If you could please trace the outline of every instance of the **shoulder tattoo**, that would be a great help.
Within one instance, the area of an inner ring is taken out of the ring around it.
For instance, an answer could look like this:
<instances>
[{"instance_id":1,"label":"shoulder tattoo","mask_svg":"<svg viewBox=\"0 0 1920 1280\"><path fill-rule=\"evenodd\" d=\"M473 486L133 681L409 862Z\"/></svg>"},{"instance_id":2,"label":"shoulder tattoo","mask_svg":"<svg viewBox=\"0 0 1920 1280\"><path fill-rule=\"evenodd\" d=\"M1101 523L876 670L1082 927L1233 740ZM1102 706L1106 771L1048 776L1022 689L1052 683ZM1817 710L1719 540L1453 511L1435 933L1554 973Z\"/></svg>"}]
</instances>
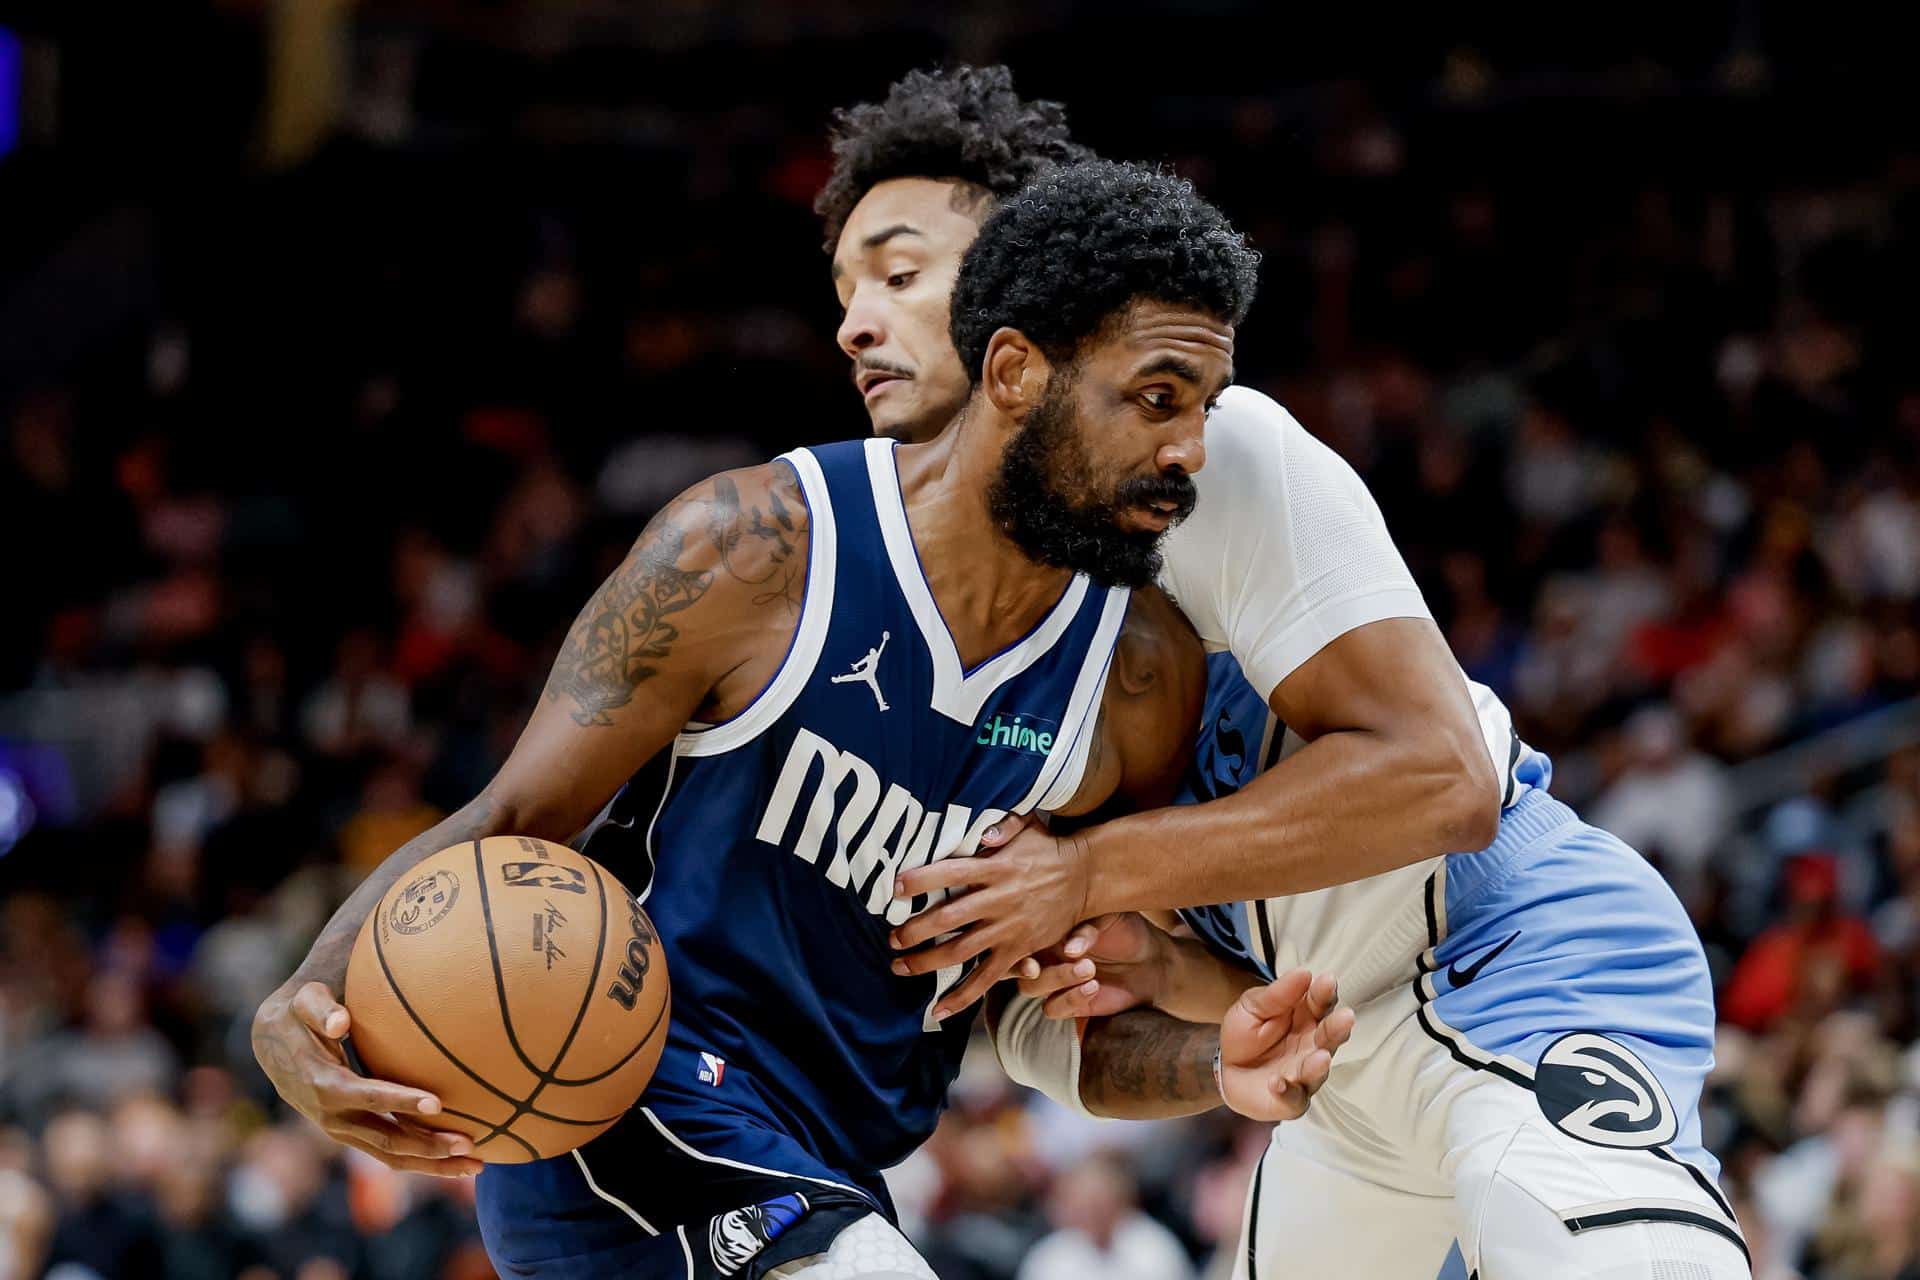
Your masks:
<instances>
[{"instance_id":1,"label":"shoulder tattoo","mask_svg":"<svg viewBox=\"0 0 1920 1280\"><path fill-rule=\"evenodd\" d=\"M752 603L798 610L804 590L807 525L799 484L789 468L775 467L762 502L745 502L734 478L724 475L669 504L646 527L630 553L577 616L561 646L545 689L546 697L571 704L573 720L584 726L611 725L611 713L630 702L637 687L657 673L681 634L672 617L703 599L721 573L757 590Z\"/></svg>"}]
</instances>

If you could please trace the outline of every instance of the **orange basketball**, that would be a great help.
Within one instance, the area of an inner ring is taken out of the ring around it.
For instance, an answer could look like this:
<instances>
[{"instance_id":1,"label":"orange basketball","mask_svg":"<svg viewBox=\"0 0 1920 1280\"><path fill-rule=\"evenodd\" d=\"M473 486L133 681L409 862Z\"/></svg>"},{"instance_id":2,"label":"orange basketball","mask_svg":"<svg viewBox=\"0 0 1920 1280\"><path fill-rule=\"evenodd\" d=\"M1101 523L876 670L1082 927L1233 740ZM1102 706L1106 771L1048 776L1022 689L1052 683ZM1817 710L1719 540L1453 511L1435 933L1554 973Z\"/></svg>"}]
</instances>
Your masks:
<instances>
[{"instance_id":1,"label":"orange basketball","mask_svg":"<svg viewBox=\"0 0 1920 1280\"><path fill-rule=\"evenodd\" d=\"M514 1164L568 1152L607 1129L635 1102L653 1074L665 1042L670 1000L664 956L650 921L623 885L594 861L562 845L503 835L451 847L420 861L390 889L360 930L345 980L351 1044L369 1075L433 1092L444 1106L434 1125L472 1135L477 1158Z\"/></svg>"}]
</instances>

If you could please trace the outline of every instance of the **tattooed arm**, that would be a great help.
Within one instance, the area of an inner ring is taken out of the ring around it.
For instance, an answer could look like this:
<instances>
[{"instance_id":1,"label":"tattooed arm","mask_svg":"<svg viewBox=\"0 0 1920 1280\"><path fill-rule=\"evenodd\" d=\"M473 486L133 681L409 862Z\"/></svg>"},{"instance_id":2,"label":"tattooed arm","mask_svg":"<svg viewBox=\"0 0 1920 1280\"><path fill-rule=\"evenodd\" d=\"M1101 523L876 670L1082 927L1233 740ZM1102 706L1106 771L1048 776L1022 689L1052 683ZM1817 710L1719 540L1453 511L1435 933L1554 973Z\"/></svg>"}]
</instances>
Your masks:
<instances>
[{"instance_id":1,"label":"tattooed arm","mask_svg":"<svg viewBox=\"0 0 1920 1280\"><path fill-rule=\"evenodd\" d=\"M1212 1072L1214 1054L1220 1045L1220 1024L1184 1022L1152 1008L1140 1008L1113 1017L1088 1019L1082 1043L1080 1094L1085 1107L1099 1116L1132 1119L1168 1118L1200 1113L1218 1106L1222 1100Z\"/></svg>"},{"instance_id":2,"label":"tattooed arm","mask_svg":"<svg viewBox=\"0 0 1920 1280\"><path fill-rule=\"evenodd\" d=\"M1338 1005L1334 979L1297 968L1243 992L1217 1025L1185 1023L1148 1008L1088 1022L1082 1045L1080 1090L1083 1103L1095 1113L1129 1119L1192 1114L1222 1102L1242 1116L1273 1123L1299 1118L1329 1076L1335 1054L1352 1034L1355 1012ZM1217 1052L1220 1069L1217 1085L1212 1072Z\"/></svg>"},{"instance_id":3,"label":"tattooed arm","mask_svg":"<svg viewBox=\"0 0 1920 1280\"><path fill-rule=\"evenodd\" d=\"M1037 1016L1034 1002L997 987L986 1001L987 1020L997 1055L1011 1077L1068 1105L1111 1118L1152 1119L1197 1114L1223 1103L1248 1118L1272 1122L1298 1119L1329 1075L1334 1055L1352 1034L1354 1011L1337 1006L1337 991L1331 977L1296 969L1243 991L1218 1022L1187 1022L1152 1008L1134 1008L1112 1016L1060 1021Z\"/></svg>"},{"instance_id":4,"label":"tattooed arm","mask_svg":"<svg viewBox=\"0 0 1920 1280\"><path fill-rule=\"evenodd\" d=\"M336 1138L398 1168L437 1173L478 1172L467 1139L430 1133L403 1116L437 1114L438 1100L421 1091L360 1077L348 1069L340 1043L350 1027L350 1012L337 1003L359 926L388 889L418 861L442 848L488 835L521 834L563 842L580 830L647 759L670 742L690 719L720 720L745 707L776 672L797 624L806 571L809 525L797 478L785 463L719 475L687 491L651 520L630 552L575 619L555 660L545 690L505 765L477 798L387 858L332 916L297 971L259 1008L252 1027L256 1057L284 1099Z\"/></svg>"}]
</instances>

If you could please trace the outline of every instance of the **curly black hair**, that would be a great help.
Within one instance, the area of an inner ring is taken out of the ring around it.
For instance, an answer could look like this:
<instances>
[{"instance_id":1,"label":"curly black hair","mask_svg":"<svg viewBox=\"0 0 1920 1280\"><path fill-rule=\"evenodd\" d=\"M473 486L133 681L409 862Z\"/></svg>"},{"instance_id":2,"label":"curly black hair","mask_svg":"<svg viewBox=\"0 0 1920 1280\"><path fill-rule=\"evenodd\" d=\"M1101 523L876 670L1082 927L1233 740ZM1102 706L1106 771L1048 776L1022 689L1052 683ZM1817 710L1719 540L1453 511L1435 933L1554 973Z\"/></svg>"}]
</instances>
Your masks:
<instances>
[{"instance_id":1,"label":"curly black hair","mask_svg":"<svg viewBox=\"0 0 1920 1280\"><path fill-rule=\"evenodd\" d=\"M986 346L997 329L1010 326L1025 335L1055 362L1069 362L1082 344L1137 298L1192 307L1236 325L1243 320L1255 293L1259 256L1216 208L1200 197L1188 180L1139 164L1091 161L1052 169L992 212L966 255L952 293L950 327L954 346L972 381L979 382Z\"/></svg>"},{"instance_id":2,"label":"curly black hair","mask_svg":"<svg viewBox=\"0 0 1920 1280\"><path fill-rule=\"evenodd\" d=\"M892 85L882 103L864 103L834 112L831 136L834 169L813 206L825 223L825 248L831 253L854 207L875 184L895 178L914 177L958 180L999 199L1013 194L1049 165L1092 158L1093 152L1071 141L1062 104L1049 101L1023 101L1014 93L1011 72L1006 66L975 67L962 65L947 70L913 71Z\"/></svg>"}]
</instances>

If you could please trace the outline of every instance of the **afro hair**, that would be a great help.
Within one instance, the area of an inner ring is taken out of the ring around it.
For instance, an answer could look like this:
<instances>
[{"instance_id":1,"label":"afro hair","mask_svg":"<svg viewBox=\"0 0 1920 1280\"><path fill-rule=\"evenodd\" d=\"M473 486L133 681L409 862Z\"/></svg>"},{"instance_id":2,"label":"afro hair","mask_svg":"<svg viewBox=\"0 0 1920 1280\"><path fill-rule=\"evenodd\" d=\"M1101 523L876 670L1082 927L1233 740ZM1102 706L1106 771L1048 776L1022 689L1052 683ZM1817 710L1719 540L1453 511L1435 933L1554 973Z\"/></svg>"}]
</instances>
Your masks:
<instances>
[{"instance_id":1,"label":"afro hair","mask_svg":"<svg viewBox=\"0 0 1920 1280\"><path fill-rule=\"evenodd\" d=\"M1063 105L1049 101L1022 101L1014 92L1011 71L1003 65L980 68L962 65L948 70L911 72L891 86L884 101L841 109L834 114L831 138L833 169L813 206L824 222L826 249L831 253L853 208L874 185L894 178L915 177L958 180L1001 200L1019 190L1048 166L1091 158L1093 153L1070 140Z\"/></svg>"},{"instance_id":2,"label":"afro hair","mask_svg":"<svg viewBox=\"0 0 1920 1280\"><path fill-rule=\"evenodd\" d=\"M1021 331L1054 361L1070 361L1082 344L1137 299L1191 307L1236 325L1244 319L1256 289L1259 256L1216 208L1201 198L1187 180L1138 164L1092 161L1054 168L991 213L964 259L952 293L950 325L954 346L971 380L978 382L988 341L1003 326Z\"/></svg>"}]
</instances>

